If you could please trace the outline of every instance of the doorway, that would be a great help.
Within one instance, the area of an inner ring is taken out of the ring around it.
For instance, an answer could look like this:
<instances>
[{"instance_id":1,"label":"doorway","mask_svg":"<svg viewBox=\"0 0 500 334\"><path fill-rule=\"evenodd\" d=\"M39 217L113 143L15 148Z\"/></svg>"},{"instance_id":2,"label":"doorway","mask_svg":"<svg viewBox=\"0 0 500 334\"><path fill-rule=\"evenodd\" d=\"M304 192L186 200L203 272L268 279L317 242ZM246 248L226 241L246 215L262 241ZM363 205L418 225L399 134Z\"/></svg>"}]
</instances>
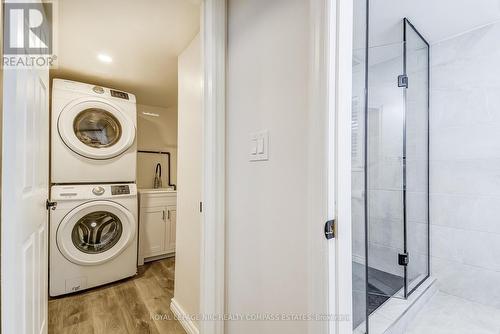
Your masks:
<instances>
[{"instance_id":1,"label":"doorway","mask_svg":"<svg viewBox=\"0 0 500 334\"><path fill-rule=\"evenodd\" d=\"M223 177L220 173L224 166L223 155L219 154L213 157L212 152L224 152L224 136L220 126L224 123L224 83L222 79L224 71L225 1L207 1L200 5L202 16L201 39L204 46L202 60L204 67L202 88L211 87L201 100L205 117L203 119L203 145L202 149L204 166L201 172L203 184L210 183L210 187L204 186L202 191L203 211L200 215L205 229L200 231L200 277L198 283L201 287L196 316L206 313L213 314L222 314L224 310L223 276L224 268L224 260L215 262L206 260L224 252L224 224L223 213L220 209L224 201ZM14 332L19 333L30 332L32 328L43 333L47 331L47 312L45 304L47 287L43 285L47 278L42 269L46 268L41 261L47 256L48 240L42 238L30 248L33 256L27 261L15 261L11 256L20 248L2 237L2 327L4 332ZM10 127L4 122L2 133L5 146L17 147L11 142L22 135L12 124L19 120L13 116L24 106L14 103L17 90L25 78L21 75L22 71L9 68L12 81L4 78L4 120L10 120ZM13 165L21 166L26 161L18 159L15 150L4 150L2 169L2 208L12 208L19 207L18 202L27 198L12 196L13 192L17 194L17 176L24 177ZM10 293L18 280L26 278L26 272L17 268L15 262L23 266L34 264L40 268L40 284L31 285L29 280L22 288L20 303L14 303L15 296ZM22 211L10 210L2 210L2 235L17 235L16 227L8 222L23 221L28 217ZM181 326L189 332L201 330L205 333L221 333L222 327L219 321L201 321L194 326L181 320ZM41 180L37 185L40 198L30 203L38 203L35 208L41 217L47 217L45 209L45 200L49 198L49 183ZM41 145L35 147L35 159L39 153L49 155L44 143L48 143L48 132L36 132L30 138ZM172 259L158 261L160 268L150 265L140 275L147 276L146 272L159 272L162 267L168 272L172 269ZM41 174L48 176L48 171L40 167L47 165L41 160L34 159ZM47 218L34 220L47 227ZM48 69L41 68L43 75L48 79ZM48 91L40 96L45 97L48 111ZM50 85L46 79L44 87L49 90ZM202 208L198 201L195 208ZM207 148L210 154L205 154ZM172 278L167 275L167 281ZM38 122L32 124L45 124ZM10 195L5 190L9 189Z\"/></svg>"}]
</instances>

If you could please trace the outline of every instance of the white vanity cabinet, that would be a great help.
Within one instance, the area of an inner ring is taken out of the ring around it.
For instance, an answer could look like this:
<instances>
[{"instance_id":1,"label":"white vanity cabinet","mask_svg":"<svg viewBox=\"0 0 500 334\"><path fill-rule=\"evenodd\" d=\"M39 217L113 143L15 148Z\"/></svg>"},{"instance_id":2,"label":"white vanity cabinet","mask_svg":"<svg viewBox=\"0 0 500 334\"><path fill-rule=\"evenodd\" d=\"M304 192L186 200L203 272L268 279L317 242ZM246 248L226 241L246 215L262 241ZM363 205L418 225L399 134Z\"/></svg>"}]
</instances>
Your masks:
<instances>
[{"instance_id":1,"label":"white vanity cabinet","mask_svg":"<svg viewBox=\"0 0 500 334\"><path fill-rule=\"evenodd\" d=\"M146 262L175 254L176 218L176 208L177 196L176 191L165 189L143 189L139 191L139 239L138 264L141 265Z\"/></svg>"}]
</instances>

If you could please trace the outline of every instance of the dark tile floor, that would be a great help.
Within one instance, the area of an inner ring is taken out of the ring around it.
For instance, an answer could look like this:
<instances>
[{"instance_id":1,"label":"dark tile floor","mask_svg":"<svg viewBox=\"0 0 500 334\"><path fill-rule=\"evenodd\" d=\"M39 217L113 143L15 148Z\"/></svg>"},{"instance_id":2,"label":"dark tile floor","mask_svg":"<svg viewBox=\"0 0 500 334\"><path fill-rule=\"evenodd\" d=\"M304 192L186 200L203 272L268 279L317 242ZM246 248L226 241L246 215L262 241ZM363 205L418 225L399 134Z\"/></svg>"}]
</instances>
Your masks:
<instances>
[{"instance_id":1,"label":"dark tile floor","mask_svg":"<svg viewBox=\"0 0 500 334\"><path fill-rule=\"evenodd\" d=\"M355 328L365 320L366 314L366 305L368 300L368 311L370 315L373 312L404 286L404 278L400 276L395 275L370 267L368 269L368 283L365 279L366 275L365 270L365 266L355 262L353 262L353 328ZM368 287L368 295L365 294Z\"/></svg>"}]
</instances>

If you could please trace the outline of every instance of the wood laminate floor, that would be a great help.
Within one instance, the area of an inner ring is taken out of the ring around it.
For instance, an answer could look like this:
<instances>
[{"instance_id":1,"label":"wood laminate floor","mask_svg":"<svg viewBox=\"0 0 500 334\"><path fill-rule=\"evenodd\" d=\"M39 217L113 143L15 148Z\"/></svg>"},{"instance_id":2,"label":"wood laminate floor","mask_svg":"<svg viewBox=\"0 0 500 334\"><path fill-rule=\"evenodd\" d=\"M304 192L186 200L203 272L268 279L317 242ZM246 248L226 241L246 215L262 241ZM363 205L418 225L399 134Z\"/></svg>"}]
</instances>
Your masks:
<instances>
[{"instance_id":1,"label":"wood laminate floor","mask_svg":"<svg viewBox=\"0 0 500 334\"><path fill-rule=\"evenodd\" d=\"M49 321L48 334L149 334L185 334L185 332L170 310L170 302L173 297L175 263L174 257L149 263L139 269L138 275L132 278L72 295L49 300Z\"/></svg>"}]
</instances>

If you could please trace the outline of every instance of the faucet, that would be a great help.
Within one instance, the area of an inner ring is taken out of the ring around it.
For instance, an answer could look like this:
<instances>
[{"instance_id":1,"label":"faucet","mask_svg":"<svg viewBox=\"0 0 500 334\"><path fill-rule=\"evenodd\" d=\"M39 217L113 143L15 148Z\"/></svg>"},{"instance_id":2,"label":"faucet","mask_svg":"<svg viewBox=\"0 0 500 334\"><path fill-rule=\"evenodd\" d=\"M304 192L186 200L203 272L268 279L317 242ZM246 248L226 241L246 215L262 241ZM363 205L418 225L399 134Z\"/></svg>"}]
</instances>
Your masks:
<instances>
[{"instance_id":1,"label":"faucet","mask_svg":"<svg viewBox=\"0 0 500 334\"><path fill-rule=\"evenodd\" d=\"M153 186L154 189L157 189L162 187L161 172L161 164L159 163L157 163L155 171L155 174Z\"/></svg>"}]
</instances>

